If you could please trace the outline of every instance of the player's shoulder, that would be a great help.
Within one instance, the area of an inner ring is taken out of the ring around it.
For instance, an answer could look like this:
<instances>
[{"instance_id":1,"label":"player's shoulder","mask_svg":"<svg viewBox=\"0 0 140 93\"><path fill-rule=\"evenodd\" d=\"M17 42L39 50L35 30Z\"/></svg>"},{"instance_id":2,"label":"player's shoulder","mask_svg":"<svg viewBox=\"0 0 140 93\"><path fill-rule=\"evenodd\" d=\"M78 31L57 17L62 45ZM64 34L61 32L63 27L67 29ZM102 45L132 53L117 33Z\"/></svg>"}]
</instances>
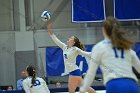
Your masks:
<instances>
[{"instance_id":1,"label":"player's shoulder","mask_svg":"<svg viewBox=\"0 0 140 93\"><path fill-rule=\"evenodd\" d=\"M110 39L109 38L105 38L105 39L99 42L99 45L104 46L108 46L112 45L112 43Z\"/></svg>"},{"instance_id":2,"label":"player's shoulder","mask_svg":"<svg viewBox=\"0 0 140 93\"><path fill-rule=\"evenodd\" d=\"M72 49L74 50L78 50L79 48L75 46L73 46Z\"/></svg>"},{"instance_id":3,"label":"player's shoulder","mask_svg":"<svg viewBox=\"0 0 140 93\"><path fill-rule=\"evenodd\" d=\"M44 81L44 79L39 77L36 77L36 79L40 81Z\"/></svg>"},{"instance_id":4,"label":"player's shoulder","mask_svg":"<svg viewBox=\"0 0 140 93\"><path fill-rule=\"evenodd\" d=\"M27 78L23 80L23 84L27 84L29 81Z\"/></svg>"},{"instance_id":5,"label":"player's shoulder","mask_svg":"<svg viewBox=\"0 0 140 93\"><path fill-rule=\"evenodd\" d=\"M94 46L94 48L99 49L104 49L105 47L106 46L107 46L109 42L105 41L107 40L103 40L99 42Z\"/></svg>"},{"instance_id":6,"label":"player's shoulder","mask_svg":"<svg viewBox=\"0 0 140 93\"><path fill-rule=\"evenodd\" d=\"M75 46L71 49L76 52L80 51L84 51L83 50Z\"/></svg>"},{"instance_id":7,"label":"player's shoulder","mask_svg":"<svg viewBox=\"0 0 140 93\"><path fill-rule=\"evenodd\" d=\"M70 50L75 51L79 49L79 48L75 46L74 46L70 48L72 49Z\"/></svg>"},{"instance_id":8,"label":"player's shoulder","mask_svg":"<svg viewBox=\"0 0 140 93\"><path fill-rule=\"evenodd\" d=\"M128 50L132 53L136 53L134 50L130 49Z\"/></svg>"},{"instance_id":9,"label":"player's shoulder","mask_svg":"<svg viewBox=\"0 0 140 93\"><path fill-rule=\"evenodd\" d=\"M63 45L63 49L66 49L68 47L64 42Z\"/></svg>"},{"instance_id":10,"label":"player's shoulder","mask_svg":"<svg viewBox=\"0 0 140 93\"><path fill-rule=\"evenodd\" d=\"M132 56L137 54L136 53L134 50L133 50L131 49L129 50Z\"/></svg>"},{"instance_id":11,"label":"player's shoulder","mask_svg":"<svg viewBox=\"0 0 140 93\"><path fill-rule=\"evenodd\" d=\"M37 79L41 79L43 78L37 77L35 78Z\"/></svg>"},{"instance_id":12,"label":"player's shoulder","mask_svg":"<svg viewBox=\"0 0 140 93\"><path fill-rule=\"evenodd\" d=\"M23 80L23 82L27 82L31 80L32 78L31 77L27 77L27 78Z\"/></svg>"}]
</instances>

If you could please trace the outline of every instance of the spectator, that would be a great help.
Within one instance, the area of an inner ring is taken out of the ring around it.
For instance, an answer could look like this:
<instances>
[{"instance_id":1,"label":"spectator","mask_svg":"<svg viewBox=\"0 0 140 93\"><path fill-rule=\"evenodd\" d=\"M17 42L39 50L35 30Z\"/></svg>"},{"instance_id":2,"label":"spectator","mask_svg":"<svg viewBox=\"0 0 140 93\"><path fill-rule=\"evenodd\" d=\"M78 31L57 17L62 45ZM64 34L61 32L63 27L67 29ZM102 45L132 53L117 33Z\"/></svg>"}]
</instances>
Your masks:
<instances>
[{"instance_id":1,"label":"spectator","mask_svg":"<svg viewBox=\"0 0 140 93\"><path fill-rule=\"evenodd\" d=\"M58 80L56 83L56 87L59 88L61 88L61 84Z\"/></svg>"},{"instance_id":2,"label":"spectator","mask_svg":"<svg viewBox=\"0 0 140 93\"><path fill-rule=\"evenodd\" d=\"M26 71L22 71L21 74L21 80L20 78L17 82L17 90L23 90L23 84L22 83L25 78L26 80L27 75Z\"/></svg>"},{"instance_id":3,"label":"spectator","mask_svg":"<svg viewBox=\"0 0 140 93\"><path fill-rule=\"evenodd\" d=\"M11 85L7 87L7 90L13 90L13 86Z\"/></svg>"}]
</instances>

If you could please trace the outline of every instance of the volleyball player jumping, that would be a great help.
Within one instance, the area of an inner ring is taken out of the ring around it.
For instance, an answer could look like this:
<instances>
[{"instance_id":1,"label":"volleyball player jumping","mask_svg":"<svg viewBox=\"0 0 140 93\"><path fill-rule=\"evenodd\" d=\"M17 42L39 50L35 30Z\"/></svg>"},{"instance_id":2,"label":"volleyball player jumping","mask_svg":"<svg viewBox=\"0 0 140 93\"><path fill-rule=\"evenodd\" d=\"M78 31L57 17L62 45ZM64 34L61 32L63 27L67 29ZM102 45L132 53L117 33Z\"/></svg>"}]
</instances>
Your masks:
<instances>
[{"instance_id":1,"label":"volleyball player jumping","mask_svg":"<svg viewBox=\"0 0 140 93\"><path fill-rule=\"evenodd\" d=\"M76 36L70 36L72 37L68 38L67 45L62 42L55 36L51 30L51 24L48 24L48 32L53 41L60 47L63 51L64 60L65 68L69 73L69 79L68 83L69 93L75 93L76 88L80 86L82 82L81 72L79 68L76 64L76 58L79 54L80 55L91 57L91 53L89 52L82 51L84 50L84 47ZM88 90L89 93L96 93L95 90L89 87Z\"/></svg>"}]
</instances>

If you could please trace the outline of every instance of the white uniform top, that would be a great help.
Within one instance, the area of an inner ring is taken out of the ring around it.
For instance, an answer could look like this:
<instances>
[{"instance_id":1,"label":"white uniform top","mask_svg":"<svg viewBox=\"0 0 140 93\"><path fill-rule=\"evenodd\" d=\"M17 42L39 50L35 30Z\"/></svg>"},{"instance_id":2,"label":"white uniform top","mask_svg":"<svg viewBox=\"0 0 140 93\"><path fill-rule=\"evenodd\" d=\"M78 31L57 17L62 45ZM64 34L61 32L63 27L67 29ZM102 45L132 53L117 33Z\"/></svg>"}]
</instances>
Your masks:
<instances>
[{"instance_id":1,"label":"white uniform top","mask_svg":"<svg viewBox=\"0 0 140 93\"><path fill-rule=\"evenodd\" d=\"M135 52L134 51L130 49L131 50L126 50L122 51L121 49L113 49L112 46L111 41L108 39L106 39L100 42L96 45L94 47L92 50L91 60L90 61L89 68L85 77L83 84L80 89L82 92L87 91L87 89L91 84L92 83L94 78L95 78L96 71L99 65L103 73L104 80L104 84L105 84L109 81L113 79L122 78L129 78L133 79L137 81L137 79L135 75L132 70L132 65L140 74L140 61L137 56ZM116 57L117 56L119 57Z\"/></svg>"},{"instance_id":2,"label":"white uniform top","mask_svg":"<svg viewBox=\"0 0 140 93\"><path fill-rule=\"evenodd\" d=\"M76 47L74 47L68 48L66 44L62 43L53 33L51 36L51 37L54 42L63 50L63 54L65 67L66 72L71 72L77 69L79 69L77 65L76 64L76 57L79 55L88 56L86 57L91 57L91 52L86 52Z\"/></svg>"},{"instance_id":3,"label":"white uniform top","mask_svg":"<svg viewBox=\"0 0 140 93\"><path fill-rule=\"evenodd\" d=\"M31 87L32 84L31 83L32 77L28 77L24 80L23 81L23 87L26 93L50 93L50 92L46 84L46 83L42 78L36 77L35 81L35 85L34 83L33 87Z\"/></svg>"}]
</instances>

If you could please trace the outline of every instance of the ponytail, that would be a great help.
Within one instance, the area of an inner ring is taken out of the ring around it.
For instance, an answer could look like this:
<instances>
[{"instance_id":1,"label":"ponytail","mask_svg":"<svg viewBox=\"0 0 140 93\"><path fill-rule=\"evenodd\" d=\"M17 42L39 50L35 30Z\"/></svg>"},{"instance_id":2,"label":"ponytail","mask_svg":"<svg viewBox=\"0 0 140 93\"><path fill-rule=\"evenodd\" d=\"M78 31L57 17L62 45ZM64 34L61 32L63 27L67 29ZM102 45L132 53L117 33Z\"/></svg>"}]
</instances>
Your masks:
<instances>
[{"instance_id":1,"label":"ponytail","mask_svg":"<svg viewBox=\"0 0 140 93\"><path fill-rule=\"evenodd\" d=\"M26 70L27 70L27 73L30 74L28 75L32 77L31 84L32 84L31 87L32 88L35 82L36 76L36 72L34 67L30 66L28 66Z\"/></svg>"},{"instance_id":2,"label":"ponytail","mask_svg":"<svg viewBox=\"0 0 140 93\"><path fill-rule=\"evenodd\" d=\"M80 42L80 49L82 50L86 50L84 46L85 45Z\"/></svg>"},{"instance_id":3,"label":"ponytail","mask_svg":"<svg viewBox=\"0 0 140 93\"><path fill-rule=\"evenodd\" d=\"M124 31L123 32L120 28L120 25L118 21L112 17L108 17L106 21L104 22L104 26L105 32L107 35L111 40L113 47L120 48L122 48L126 50L131 48L131 47L133 43L133 42L129 40L124 37L125 34Z\"/></svg>"},{"instance_id":4,"label":"ponytail","mask_svg":"<svg viewBox=\"0 0 140 93\"><path fill-rule=\"evenodd\" d=\"M75 44L72 46L75 46L81 49L81 50L85 50L85 47L84 46L75 35L74 38Z\"/></svg>"},{"instance_id":5,"label":"ponytail","mask_svg":"<svg viewBox=\"0 0 140 93\"><path fill-rule=\"evenodd\" d=\"M32 83L31 88L32 88L35 82L36 74L35 70L33 70L33 74L31 82L31 85Z\"/></svg>"}]
</instances>

